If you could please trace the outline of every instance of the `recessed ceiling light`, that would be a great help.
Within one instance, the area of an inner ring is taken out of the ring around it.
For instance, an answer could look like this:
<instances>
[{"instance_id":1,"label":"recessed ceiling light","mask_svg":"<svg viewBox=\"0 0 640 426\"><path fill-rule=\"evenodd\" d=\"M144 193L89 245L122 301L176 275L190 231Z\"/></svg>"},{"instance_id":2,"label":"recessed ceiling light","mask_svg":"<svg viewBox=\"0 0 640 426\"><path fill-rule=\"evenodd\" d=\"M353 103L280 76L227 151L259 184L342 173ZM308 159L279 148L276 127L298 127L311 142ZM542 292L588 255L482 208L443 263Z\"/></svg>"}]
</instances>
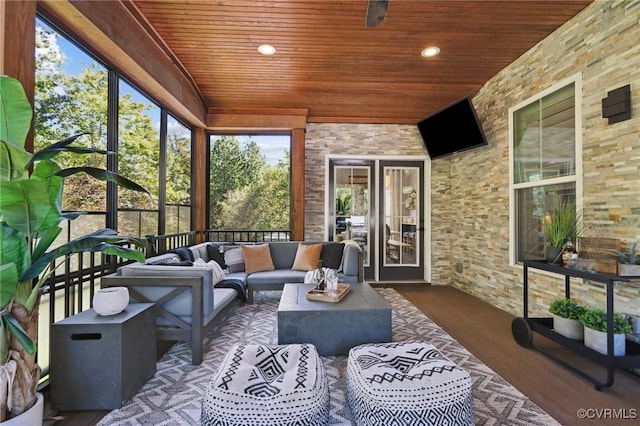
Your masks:
<instances>
[{"instance_id":1,"label":"recessed ceiling light","mask_svg":"<svg viewBox=\"0 0 640 426\"><path fill-rule=\"evenodd\" d=\"M441 50L437 47L428 47L421 51L421 56L426 57L432 57L437 55L440 51Z\"/></svg>"},{"instance_id":2,"label":"recessed ceiling light","mask_svg":"<svg viewBox=\"0 0 640 426\"><path fill-rule=\"evenodd\" d=\"M272 55L276 53L276 48L271 45L267 44L263 44L258 47L259 54L260 53L264 55Z\"/></svg>"}]
</instances>

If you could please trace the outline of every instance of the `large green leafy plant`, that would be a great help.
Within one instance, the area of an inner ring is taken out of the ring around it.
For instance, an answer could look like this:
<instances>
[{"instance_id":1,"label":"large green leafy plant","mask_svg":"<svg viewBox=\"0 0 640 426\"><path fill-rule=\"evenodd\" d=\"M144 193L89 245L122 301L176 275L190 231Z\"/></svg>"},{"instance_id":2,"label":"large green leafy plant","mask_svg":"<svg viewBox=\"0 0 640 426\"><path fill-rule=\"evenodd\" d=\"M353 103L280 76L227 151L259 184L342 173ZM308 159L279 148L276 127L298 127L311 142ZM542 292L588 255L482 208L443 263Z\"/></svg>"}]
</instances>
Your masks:
<instances>
[{"instance_id":1,"label":"large green leafy plant","mask_svg":"<svg viewBox=\"0 0 640 426\"><path fill-rule=\"evenodd\" d=\"M38 306L43 285L59 265L71 254L83 252L98 252L144 262L144 252L123 246L145 247L145 241L137 238L118 236L115 230L101 229L54 248L51 247L62 230L61 221L76 219L81 213L64 213L61 208L64 178L77 173L86 173L101 181L111 181L126 188L146 192L141 186L119 175L99 168L83 167L61 169L53 160L58 153L109 155L113 153L96 149L71 145L81 135L77 135L51 145L33 154L25 149L26 138L31 126L33 112L20 81L0 74L0 422L23 412L32 406L36 399L36 390L40 375L40 369L35 360L37 335Z\"/></svg>"}]
</instances>

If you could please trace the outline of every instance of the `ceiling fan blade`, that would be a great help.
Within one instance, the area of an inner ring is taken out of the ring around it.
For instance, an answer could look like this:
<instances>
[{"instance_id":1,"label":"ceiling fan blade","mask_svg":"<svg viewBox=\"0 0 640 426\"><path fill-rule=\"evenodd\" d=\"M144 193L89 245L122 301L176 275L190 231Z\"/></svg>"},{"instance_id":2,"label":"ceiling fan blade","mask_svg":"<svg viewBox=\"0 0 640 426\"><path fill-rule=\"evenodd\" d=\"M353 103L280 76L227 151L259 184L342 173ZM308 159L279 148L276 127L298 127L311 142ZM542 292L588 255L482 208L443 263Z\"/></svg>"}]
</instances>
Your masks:
<instances>
[{"instance_id":1,"label":"ceiling fan blade","mask_svg":"<svg viewBox=\"0 0 640 426\"><path fill-rule=\"evenodd\" d=\"M387 11L389 3L389 0L369 0L367 8L366 23L367 27L374 27L384 21Z\"/></svg>"}]
</instances>

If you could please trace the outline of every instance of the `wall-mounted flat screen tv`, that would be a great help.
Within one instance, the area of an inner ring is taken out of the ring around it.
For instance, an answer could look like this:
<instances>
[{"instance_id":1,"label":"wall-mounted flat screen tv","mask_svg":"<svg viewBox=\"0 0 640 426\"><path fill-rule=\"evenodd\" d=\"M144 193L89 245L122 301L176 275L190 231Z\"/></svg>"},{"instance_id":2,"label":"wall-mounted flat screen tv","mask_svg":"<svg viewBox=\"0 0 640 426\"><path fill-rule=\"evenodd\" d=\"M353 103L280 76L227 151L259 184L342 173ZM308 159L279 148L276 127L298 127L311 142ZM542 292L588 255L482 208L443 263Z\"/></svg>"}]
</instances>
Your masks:
<instances>
[{"instance_id":1,"label":"wall-mounted flat screen tv","mask_svg":"<svg viewBox=\"0 0 640 426\"><path fill-rule=\"evenodd\" d=\"M435 159L477 147L487 145L486 138L469 96L461 99L418 122L417 126L425 146L431 159Z\"/></svg>"}]
</instances>

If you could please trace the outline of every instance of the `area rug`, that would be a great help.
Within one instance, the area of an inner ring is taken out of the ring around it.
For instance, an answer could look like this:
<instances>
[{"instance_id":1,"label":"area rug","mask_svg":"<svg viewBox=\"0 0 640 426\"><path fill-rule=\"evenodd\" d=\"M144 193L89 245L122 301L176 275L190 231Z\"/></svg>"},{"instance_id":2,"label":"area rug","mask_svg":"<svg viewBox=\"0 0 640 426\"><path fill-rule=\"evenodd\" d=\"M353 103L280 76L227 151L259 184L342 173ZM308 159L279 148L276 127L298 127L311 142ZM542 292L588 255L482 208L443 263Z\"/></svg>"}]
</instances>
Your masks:
<instances>
[{"instance_id":1,"label":"area rug","mask_svg":"<svg viewBox=\"0 0 640 426\"><path fill-rule=\"evenodd\" d=\"M224 356L235 342L250 343L277 344L277 309L281 292L257 292L254 304L234 308L207 337L204 359L200 366L191 365L191 352L188 344L182 343L176 345L158 362L156 375L137 394L120 409L111 412L100 421L100 426L115 425L200 425L201 398ZM433 344L445 355L469 372L473 381L475 425L536 425L547 426L560 424L470 353L414 306L392 289L380 288L379 291L392 306L393 341L421 339ZM329 381L331 402L330 411L330 425L352 425L351 414L346 400L345 391L346 356L322 357Z\"/></svg>"}]
</instances>

